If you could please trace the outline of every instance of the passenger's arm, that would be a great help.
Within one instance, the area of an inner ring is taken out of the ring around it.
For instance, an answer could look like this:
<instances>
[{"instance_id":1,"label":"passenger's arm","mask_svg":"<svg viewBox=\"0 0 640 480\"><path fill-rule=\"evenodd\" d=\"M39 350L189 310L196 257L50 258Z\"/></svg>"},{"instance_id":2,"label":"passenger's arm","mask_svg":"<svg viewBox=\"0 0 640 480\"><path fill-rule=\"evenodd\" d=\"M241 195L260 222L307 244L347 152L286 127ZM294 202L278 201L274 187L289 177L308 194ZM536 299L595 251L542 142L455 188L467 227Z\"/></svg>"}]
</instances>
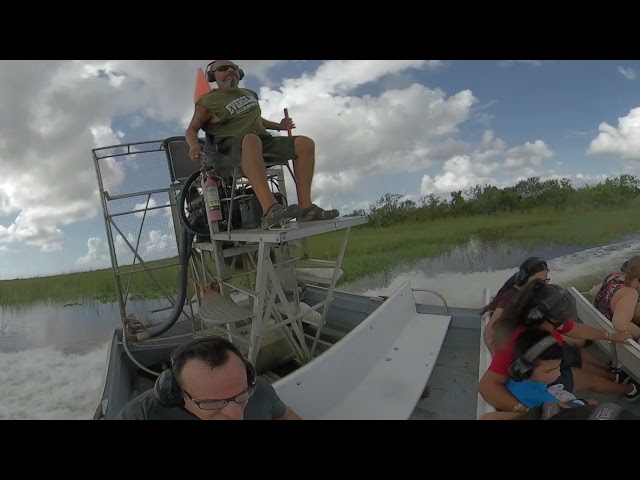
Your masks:
<instances>
[{"instance_id":1,"label":"passenger's arm","mask_svg":"<svg viewBox=\"0 0 640 480\"><path fill-rule=\"evenodd\" d=\"M200 129L209 122L213 121L213 116L210 111L199 105L196 104L194 114L189 125L186 130L185 137L186 141L190 148L189 157L193 160L197 159L199 155L200 147L198 136Z\"/></svg>"},{"instance_id":2,"label":"passenger's arm","mask_svg":"<svg viewBox=\"0 0 640 480\"><path fill-rule=\"evenodd\" d=\"M632 334L634 338L640 337L640 328L632 322L635 312L636 305L638 301L638 292L634 289L627 289L627 291L622 294L620 299L616 303L612 320L612 323L615 329L619 331L626 331Z\"/></svg>"},{"instance_id":3,"label":"passenger's arm","mask_svg":"<svg viewBox=\"0 0 640 480\"><path fill-rule=\"evenodd\" d=\"M478 391L485 401L500 411L514 412L512 411L525 412L529 409L521 404L506 388L507 377L488 370L487 370L480 381L478 387ZM517 406L518 408L514 410Z\"/></svg>"},{"instance_id":4,"label":"passenger's arm","mask_svg":"<svg viewBox=\"0 0 640 480\"><path fill-rule=\"evenodd\" d=\"M623 343L630 338L632 334L621 331L610 336L605 330L597 329L587 325L575 322L573 328L568 332L564 333L564 335L572 338L590 340L596 341L601 340L609 340L618 343Z\"/></svg>"},{"instance_id":5,"label":"passenger's arm","mask_svg":"<svg viewBox=\"0 0 640 480\"><path fill-rule=\"evenodd\" d=\"M597 283L599 284L594 285L588 292L592 299L595 299L596 296L600 290L602 286L602 283Z\"/></svg>"}]
</instances>

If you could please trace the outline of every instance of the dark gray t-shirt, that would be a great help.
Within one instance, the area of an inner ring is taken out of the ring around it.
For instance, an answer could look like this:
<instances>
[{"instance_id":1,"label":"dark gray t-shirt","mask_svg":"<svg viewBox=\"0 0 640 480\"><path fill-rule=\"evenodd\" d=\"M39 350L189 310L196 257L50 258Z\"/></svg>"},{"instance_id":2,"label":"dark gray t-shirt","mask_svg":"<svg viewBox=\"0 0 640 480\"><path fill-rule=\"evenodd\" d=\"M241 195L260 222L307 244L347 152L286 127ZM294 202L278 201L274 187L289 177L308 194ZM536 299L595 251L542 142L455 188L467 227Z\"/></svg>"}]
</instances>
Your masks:
<instances>
[{"instance_id":1,"label":"dark gray t-shirt","mask_svg":"<svg viewBox=\"0 0 640 480\"><path fill-rule=\"evenodd\" d=\"M200 419L182 407L171 408L163 406L155 396L153 388L132 399L116 416L113 420L198 420ZM281 418L286 412L286 406L281 400L270 383L258 376L256 383L256 390L254 394L249 400L244 412L244 420L275 420Z\"/></svg>"}]
</instances>

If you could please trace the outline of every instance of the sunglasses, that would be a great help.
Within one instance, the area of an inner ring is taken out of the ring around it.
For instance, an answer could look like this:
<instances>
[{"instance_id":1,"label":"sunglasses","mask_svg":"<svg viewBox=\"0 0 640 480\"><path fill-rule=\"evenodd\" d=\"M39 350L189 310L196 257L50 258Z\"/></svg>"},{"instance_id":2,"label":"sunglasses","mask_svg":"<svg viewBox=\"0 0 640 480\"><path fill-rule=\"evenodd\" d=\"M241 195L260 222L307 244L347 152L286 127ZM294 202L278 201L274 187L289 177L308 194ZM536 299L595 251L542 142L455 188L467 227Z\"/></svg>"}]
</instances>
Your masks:
<instances>
[{"instance_id":1,"label":"sunglasses","mask_svg":"<svg viewBox=\"0 0 640 480\"><path fill-rule=\"evenodd\" d=\"M213 69L214 72L225 72L229 70L229 69L233 69L234 71L238 71L239 69L239 67L235 65L221 65L223 66L219 66Z\"/></svg>"},{"instance_id":2,"label":"sunglasses","mask_svg":"<svg viewBox=\"0 0 640 480\"><path fill-rule=\"evenodd\" d=\"M226 407L232 401L238 404L242 404L248 401L255 392L255 386L251 386L237 395L228 399L216 400L197 400L183 388L181 389L191 401L197 405L201 410L220 410Z\"/></svg>"}]
</instances>

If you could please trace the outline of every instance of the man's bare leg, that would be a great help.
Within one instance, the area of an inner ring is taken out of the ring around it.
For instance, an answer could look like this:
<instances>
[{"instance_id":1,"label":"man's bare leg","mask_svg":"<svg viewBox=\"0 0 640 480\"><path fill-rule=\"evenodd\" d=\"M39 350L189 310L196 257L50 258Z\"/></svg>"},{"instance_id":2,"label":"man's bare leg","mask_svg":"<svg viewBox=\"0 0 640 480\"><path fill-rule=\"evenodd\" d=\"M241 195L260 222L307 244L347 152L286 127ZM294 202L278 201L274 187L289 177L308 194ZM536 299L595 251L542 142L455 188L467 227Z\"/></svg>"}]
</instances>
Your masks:
<instances>
[{"instance_id":1,"label":"man's bare leg","mask_svg":"<svg viewBox=\"0 0 640 480\"><path fill-rule=\"evenodd\" d=\"M339 216L339 212L335 210L326 211L318 206L312 203L311 196L311 186L314 173L315 161L315 144L313 140L305 136L301 136L296 138L294 145L296 156L294 163L294 173L296 180L297 193L299 206L301 207L301 215L297 217L298 221L327 220Z\"/></svg>"},{"instance_id":2,"label":"man's bare leg","mask_svg":"<svg viewBox=\"0 0 640 480\"><path fill-rule=\"evenodd\" d=\"M294 147L296 155L296 159L294 162L294 172L296 180L296 186L299 206L304 209L310 207L312 203L311 196L311 186L314 173L315 163L315 144L313 140L304 136L300 136L295 139Z\"/></svg>"},{"instance_id":3,"label":"man's bare leg","mask_svg":"<svg viewBox=\"0 0 640 480\"><path fill-rule=\"evenodd\" d=\"M241 162L243 173L248 179L262 207L262 212L267 212L269 208L277 202L268 185L268 180L266 172L266 168L263 157L262 143L259 137L254 134L248 134L243 137Z\"/></svg>"}]
</instances>

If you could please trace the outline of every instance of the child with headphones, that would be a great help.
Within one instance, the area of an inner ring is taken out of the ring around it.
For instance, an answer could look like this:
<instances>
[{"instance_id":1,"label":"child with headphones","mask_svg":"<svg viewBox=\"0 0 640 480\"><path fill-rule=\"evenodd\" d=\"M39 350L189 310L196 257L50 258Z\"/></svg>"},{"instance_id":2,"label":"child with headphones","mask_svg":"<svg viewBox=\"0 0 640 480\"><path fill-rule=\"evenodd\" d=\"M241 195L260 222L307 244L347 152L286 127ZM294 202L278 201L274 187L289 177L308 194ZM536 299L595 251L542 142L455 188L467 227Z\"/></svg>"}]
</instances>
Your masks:
<instances>
[{"instance_id":1,"label":"child with headphones","mask_svg":"<svg viewBox=\"0 0 640 480\"><path fill-rule=\"evenodd\" d=\"M508 306L496 326L494 341L495 349L489 366L479 382L478 391L487 403L498 410L509 412L524 412L528 409L506 387L509 377L509 368L516 358L515 345L519 336L530 330L546 331L557 341L558 345L563 346L563 335L568 334L595 339L624 343L631 335L621 332L613 335L574 321L577 317L575 299L567 290L555 285L550 285L539 279L535 279L527 284L516 298L514 303ZM577 390L588 390L605 394L623 394L627 400L633 401L640 398L640 385L631 379L623 381L622 378L609 379L569 363L563 351L560 376L554 383L563 385L563 390L570 392Z\"/></svg>"},{"instance_id":2,"label":"child with headphones","mask_svg":"<svg viewBox=\"0 0 640 480\"><path fill-rule=\"evenodd\" d=\"M578 399L571 393L564 390L563 385L557 383L551 387L561 376L561 366L563 358L563 350L554 337L547 331L534 329L523 332L516 340L515 345L516 358L509 367L509 379L506 384L506 388L520 403L517 407L523 406L528 409L539 407L546 402L559 402L563 408L578 406L589 404L594 405L599 403L595 400L584 400Z\"/></svg>"}]
</instances>

